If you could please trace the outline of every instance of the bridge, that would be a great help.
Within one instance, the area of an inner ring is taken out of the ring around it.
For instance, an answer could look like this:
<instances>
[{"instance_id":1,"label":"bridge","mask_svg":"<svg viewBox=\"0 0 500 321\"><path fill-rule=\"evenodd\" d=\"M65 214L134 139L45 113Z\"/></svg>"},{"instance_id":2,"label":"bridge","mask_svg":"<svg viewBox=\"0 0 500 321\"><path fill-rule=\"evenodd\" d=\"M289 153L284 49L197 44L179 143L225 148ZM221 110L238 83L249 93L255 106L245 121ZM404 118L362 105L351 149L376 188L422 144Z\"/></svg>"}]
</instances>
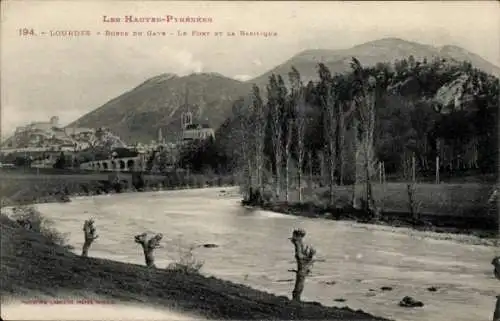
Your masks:
<instances>
[{"instance_id":1,"label":"bridge","mask_svg":"<svg viewBox=\"0 0 500 321\"><path fill-rule=\"evenodd\" d=\"M134 157L117 158L113 159L91 161L80 164L80 169L86 170L99 171L115 171L124 172L137 171L144 170L145 164L146 164L145 157L141 155Z\"/></svg>"}]
</instances>

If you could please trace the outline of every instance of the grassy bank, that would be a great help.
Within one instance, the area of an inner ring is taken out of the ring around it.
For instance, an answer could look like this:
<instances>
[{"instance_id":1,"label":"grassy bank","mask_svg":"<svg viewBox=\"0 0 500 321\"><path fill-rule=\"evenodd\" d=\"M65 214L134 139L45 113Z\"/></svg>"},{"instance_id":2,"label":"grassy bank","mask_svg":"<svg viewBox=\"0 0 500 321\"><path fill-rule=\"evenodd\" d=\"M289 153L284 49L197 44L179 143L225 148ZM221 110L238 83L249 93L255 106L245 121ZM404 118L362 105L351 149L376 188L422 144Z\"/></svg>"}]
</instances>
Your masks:
<instances>
[{"instance_id":1,"label":"grassy bank","mask_svg":"<svg viewBox=\"0 0 500 321\"><path fill-rule=\"evenodd\" d=\"M290 191L288 201L271 201L258 205L264 209L287 214L310 217L321 217L326 219L343 220L350 220L367 223L374 223L402 227L410 227L422 230L429 230L437 232L449 232L472 234L484 237L491 237L497 234L498 228L498 213L488 202L494 183L435 184L429 183L423 183L417 184L413 195L414 207L421 219L416 222L410 213L408 196L406 183L390 183L386 184L373 184L373 193L376 205L381 211L380 219L375 223L365 212L351 208L351 200L354 186L337 186L334 191L334 202L331 206L329 189L325 187L303 190L303 201L299 203L297 190Z\"/></svg>"},{"instance_id":2,"label":"grassy bank","mask_svg":"<svg viewBox=\"0 0 500 321\"><path fill-rule=\"evenodd\" d=\"M42 296L57 297L58 299L71 297L75 299L101 297L122 303L138 303L171 309L177 311L186 311L211 319L275 319L288 320L292 319L365 320L386 320L371 316L362 312L344 308L325 307L316 302L302 303L291 302L288 298L255 290L249 287L197 274L188 274L177 271L148 268L144 266L129 264L108 260L80 257L53 243L41 234L25 229L5 216L0 215L1 255L1 271L0 276L2 301L6 302L8 297L13 297L33 300Z\"/></svg>"},{"instance_id":3,"label":"grassy bank","mask_svg":"<svg viewBox=\"0 0 500 321\"><path fill-rule=\"evenodd\" d=\"M53 202L63 202L68 201L70 196L98 195L103 194L144 191L195 188L214 186L231 186L237 183L234 176L219 176L175 174L143 174L144 183L142 187L138 189L134 187L131 173L119 173L118 175L110 173L80 172L46 169L38 172L34 169L26 170L8 170L2 169L0 173L0 194L2 198L2 205L6 206Z\"/></svg>"}]
</instances>

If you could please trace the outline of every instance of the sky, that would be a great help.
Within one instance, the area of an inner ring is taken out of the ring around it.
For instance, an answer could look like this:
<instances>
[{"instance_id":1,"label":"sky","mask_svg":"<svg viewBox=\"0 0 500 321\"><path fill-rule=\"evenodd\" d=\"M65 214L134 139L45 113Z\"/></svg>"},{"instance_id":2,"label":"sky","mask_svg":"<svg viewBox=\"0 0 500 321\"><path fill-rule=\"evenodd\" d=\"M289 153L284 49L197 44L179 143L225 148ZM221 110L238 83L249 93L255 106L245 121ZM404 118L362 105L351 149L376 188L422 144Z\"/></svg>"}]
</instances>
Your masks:
<instances>
[{"instance_id":1,"label":"sky","mask_svg":"<svg viewBox=\"0 0 500 321\"><path fill-rule=\"evenodd\" d=\"M164 73L186 75L195 72L216 72L228 77L244 80L258 76L302 51L309 49L345 49L365 42L388 37L395 37L437 46L456 45L478 54L500 67L500 4L494 1L370 2L308 2L142 1L44 1L3 0L1 4L1 133L4 138L19 126L34 121L45 121L55 114L64 126L154 76ZM184 23L170 23L124 22L124 17L130 15L137 17L201 17L212 22ZM88 31L92 35L75 37L51 36L55 31ZM227 32L275 32L277 36L227 36ZM37 36L21 36L18 31L23 28L33 29ZM129 32L129 36L105 36L106 31ZM165 32L168 36L147 36L147 31ZM213 32L210 36L193 36L192 31ZM121 18L120 22L104 22L103 16ZM134 31L144 32L142 37L132 36ZM187 32L188 36L178 36L178 31ZM214 32L222 32L223 36L213 36Z\"/></svg>"}]
</instances>

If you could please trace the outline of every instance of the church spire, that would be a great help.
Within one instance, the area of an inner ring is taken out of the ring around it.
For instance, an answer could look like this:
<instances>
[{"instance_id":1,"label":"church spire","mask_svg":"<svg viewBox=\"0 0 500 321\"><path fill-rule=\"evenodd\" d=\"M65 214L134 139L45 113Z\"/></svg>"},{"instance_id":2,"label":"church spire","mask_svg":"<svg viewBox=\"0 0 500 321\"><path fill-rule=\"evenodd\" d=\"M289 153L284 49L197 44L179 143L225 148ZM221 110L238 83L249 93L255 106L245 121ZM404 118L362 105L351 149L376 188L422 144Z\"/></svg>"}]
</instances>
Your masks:
<instances>
[{"instance_id":1,"label":"church spire","mask_svg":"<svg viewBox=\"0 0 500 321\"><path fill-rule=\"evenodd\" d=\"M158 142L159 144L163 143L163 139L162 130L160 127L158 130Z\"/></svg>"},{"instance_id":2,"label":"church spire","mask_svg":"<svg viewBox=\"0 0 500 321\"><path fill-rule=\"evenodd\" d=\"M190 107L188 101L189 88L186 83L185 94L185 106L187 107L187 111L189 114L190 110Z\"/></svg>"},{"instance_id":3,"label":"church spire","mask_svg":"<svg viewBox=\"0 0 500 321\"><path fill-rule=\"evenodd\" d=\"M189 93L188 89L188 85L186 83L185 92L185 100L184 105L187 110L188 111L182 112L181 117L181 125L183 129L185 129L187 125L191 125L192 123L192 113L190 110L190 106L188 100L188 93Z\"/></svg>"}]
</instances>

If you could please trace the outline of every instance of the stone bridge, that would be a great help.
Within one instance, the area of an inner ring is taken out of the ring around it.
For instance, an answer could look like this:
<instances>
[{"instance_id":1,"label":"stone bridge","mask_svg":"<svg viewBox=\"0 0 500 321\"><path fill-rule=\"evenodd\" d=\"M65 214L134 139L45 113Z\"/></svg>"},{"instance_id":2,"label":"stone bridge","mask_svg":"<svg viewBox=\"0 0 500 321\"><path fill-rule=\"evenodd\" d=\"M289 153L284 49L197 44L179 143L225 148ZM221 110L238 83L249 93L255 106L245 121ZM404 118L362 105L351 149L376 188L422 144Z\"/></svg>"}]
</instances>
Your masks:
<instances>
[{"instance_id":1,"label":"stone bridge","mask_svg":"<svg viewBox=\"0 0 500 321\"><path fill-rule=\"evenodd\" d=\"M143 170L146 163L143 156L135 156L137 157L132 157L118 158L105 160L93 161L80 164L80 168L85 170L100 171L118 171L122 172L137 171Z\"/></svg>"}]
</instances>

